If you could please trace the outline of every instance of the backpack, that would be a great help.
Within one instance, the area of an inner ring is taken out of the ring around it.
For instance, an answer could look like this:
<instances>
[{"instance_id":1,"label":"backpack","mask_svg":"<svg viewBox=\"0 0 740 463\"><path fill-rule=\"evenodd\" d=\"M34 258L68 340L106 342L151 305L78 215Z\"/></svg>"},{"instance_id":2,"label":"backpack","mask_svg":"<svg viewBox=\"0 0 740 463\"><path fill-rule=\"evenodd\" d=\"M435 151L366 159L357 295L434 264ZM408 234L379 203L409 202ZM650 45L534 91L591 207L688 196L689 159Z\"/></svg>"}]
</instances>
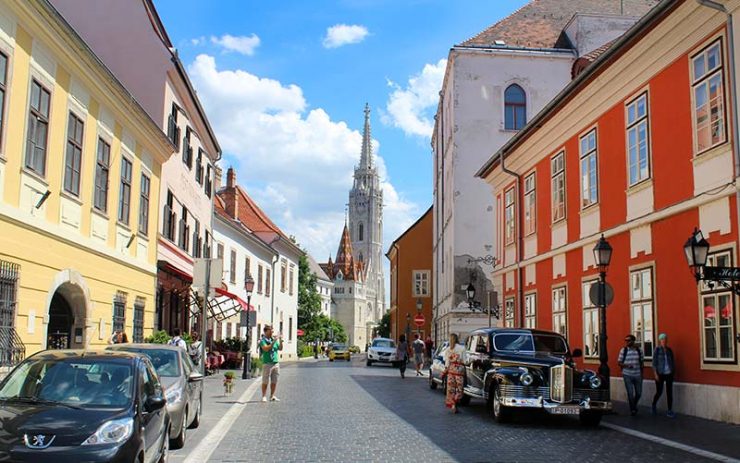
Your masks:
<instances>
[{"instance_id":1,"label":"backpack","mask_svg":"<svg viewBox=\"0 0 740 463\"><path fill-rule=\"evenodd\" d=\"M201 355L201 347L202 343L199 341L195 341L190 345L188 349L188 353L190 357L194 364L198 365L200 361Z\"/></svg>"}]
</instances>

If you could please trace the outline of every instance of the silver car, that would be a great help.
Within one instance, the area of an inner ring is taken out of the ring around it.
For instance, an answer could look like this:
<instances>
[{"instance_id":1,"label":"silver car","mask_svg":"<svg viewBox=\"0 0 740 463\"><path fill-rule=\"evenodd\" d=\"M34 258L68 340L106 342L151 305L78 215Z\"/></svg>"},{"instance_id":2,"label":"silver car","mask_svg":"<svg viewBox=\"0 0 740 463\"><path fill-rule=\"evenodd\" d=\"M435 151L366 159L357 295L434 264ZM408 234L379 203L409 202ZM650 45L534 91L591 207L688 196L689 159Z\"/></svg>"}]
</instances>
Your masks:
<instances>
[{"instance_id":1,"label":"silver car","mask_svg":"<svg viewBox=\"0 0 740 463\"><path fill-rule=\"evenodd\" d=\"M170 417L171 426L170 431L171 440L170 447L176 449L184 446L188 428L198 428L202 406L202 384L203 376L199 373L185 350L177 346L173 346L157 344L117 344L107 348L111 350L120 350L144 354L149 357L156 371L165 392L167 410Z\"/></svg>"},{"instance_id":2,"label":"silver car","mask_svg":"<svg viewBox=\"0 0 740 463\"><path fill-rule=\"evenodd\" d=\"M442 386L443 390L446 390L446 382L444 376L445 365L444 362L443 353L447 348L450 342L446 341L436 351L433 356L429 371L429 385L431 389L436 389L438 385Z\"/></svg>"}]
</instances>

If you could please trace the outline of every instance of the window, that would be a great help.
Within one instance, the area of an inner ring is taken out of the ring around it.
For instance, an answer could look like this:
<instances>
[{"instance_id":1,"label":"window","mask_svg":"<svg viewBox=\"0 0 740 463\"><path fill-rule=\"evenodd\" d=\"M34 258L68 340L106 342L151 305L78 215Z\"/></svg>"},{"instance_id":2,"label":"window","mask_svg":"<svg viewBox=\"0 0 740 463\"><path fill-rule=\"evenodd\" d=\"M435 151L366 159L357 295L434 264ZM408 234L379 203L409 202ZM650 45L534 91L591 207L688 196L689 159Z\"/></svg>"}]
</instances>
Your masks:
<instances>
[{"instance_id":1,"label":"window","mask_svg":"<svg viewBox=\"0 0 740 463\"><path fill-rule=\"evenodd\" d=\"M508 328L513 328L515 325L515 302L514 298L510 298L505 300L504 326Z\"/></svg>"},{"instance_id":2,"label":"window","mask_svg":"<svg viewBox=\"0 0 740 463\"><path fill-rule=\"evenodd\" d=\"M627 140L629 185L631 186L650 178L649 145L649 138L650 134L649 129L647 93L644 93L626 105L627 117Z\"/></svg>"},{"instance_id":3,"label":"window","mask_svg":"<svg viewBox=\"0 0 740 463\"><path fill-rule=\"evenodd\" d=\"M109 184L110 154L110 145L101 138L98 141L95 180L94 203L94 207L101 212L107 212L108 188Z\"/></svg>"},{"instance_id":4,"label":"window","mask_svg":"<svg viewBox=\"0 0 740 463\"><path fill-rule=\"evenodd\" d=\"M565 167L564 152L561 152L551 159L552 196L552 222L555 223L565 218L566 209L565 202Z\"/></svg>"},{"instance_id":5,"label":"window","mask_svg":"<svg viewBox=\"0 0 740 463\"><path fill-rule=\"evenodd\" d=\"M521 130L526 124L526 95L524 91L519 85L513 84L508 87L505 91L504 97L505 103L505 130Z\"/></svg>"},{"instance_id":6,"label":"window","mask_svg":"<svg viewBox=\"0 0 740 463\"><path fill-rule=\"evenodd\" d=\"M552 289L552 296L553 330L567 338L567 311L566 286Z\"/></svg>"},{"instance_id":7,"label":"window","mask_svg":"<svg viewBox=\"0 0 740 463\"><path fill-rule=\"evenodd\" d=\"M193 157L193 149L191 145L191 135L192 131L190 127L186 127L186 131L183 140L183 162L187 165L189 169L192 169Z\"/></svg>"},{"instance_id":8,"label":"window","mask_svg":"<svg viewBox=\"0 0 740 463\"><path fill-rule=\"evenodd\" d=\"M190 232L190 228L188 224L188 210L186 206L182 205L181 214L181 218L179 222L179 227L178 246L183 250L187 252L189 250Z\"/></svg>"},{"instance_id":9,"label":"window","mask_svg":"<svg viewBox=\"0 0 740 463\"><path fill-rule=\"evenodd\" d=\"M27 132L27 141L25 166L40 175L45 176L47 143L49 118L50 92L45 88L36 80L32 80L28 123Z\"/></svg>"},{"instance_id":10,"label":"window","mask_svg":"<svg viewBox=\"0 0 740 463\"><path fill-rule=\"evenodd\" d=\"M363 223L359 223L358 230L358 241L362 242L364 239L364 225Z\"/></svg>"},{"instance_id":11,"label":"window","mask_svg":"<svg viewBox=\"0 0 740 463\"><path fill-rule=\"evenodd\" d=\"M224 253L224 248L223 244L219 243L217 246L217 258L219 259L223 259Z\"/></svg>"},{"instance_id":12,"label":"window","mask_svg":"<svg viewBox=\"0 0 740 463\"><path fill-rule=\"evenodd\" d=\"M133 343L140 343L144 342L143 328L144 326L144 313L145 301L143 298L137 297L134 306L133 331Z\"/></svg>"},{"instance_id":13,"label":"window","mask_svg":"<svg viewBox=\"0 0 740 463\"><path fill-rule=\"evenodd\" d=\"M172 105L171 113L168 118L168 124L167 135L169 139L175 146L178 152L180 148L180 129L177 124L178 122L178 107L174 102Z\"/></svg>"},{"instance_id":14,"label":"window","mask_svg":"<svg viewBox=\"0 0 740 463\"><path fill-rule=\"evenodd\" d=\"M524 300L525 309L524 320L524 324L525 328L536 328L536 293L534 293L525 295Z\"/></svg>"},{"instance_id":15,"label":"window","mask_svg":"<svg viewBox=\"0 0 740 463\"><path fill-rule=\"evenodd\" d=\"M119 198L118 221L127 225L129 224L131 192L132 172L132 164L130 160L125 157L122 157L121 166L121 176Z\"/></svg>"},{"instance_id":16,"label":"window","mask_svg":"<svg viewBox=\"0 0 740 463\"><path fill-rule=\"evenodd\" d=\"M513 243L515 239L515 195L514 188L505 191L504 195L505 211L504 209L505 221L505 244L508 245Z\"/></svg>"},{"instance_id":17,"label":"window","mask_svg":"<svg viewBox=\"0 0 740 463\"><path fill-rule=\"evenodd\" d=\"M203 150L199 148L196 162L195 177L198 184L202 186L203 184L204 169L203 164Z\"/></svg>"},{"instance_id":18,"label":"window","mask_svg":"<svg viewBox=\"0 0 740 463\"><path fill-rule=\"evenodd\" d=\"M168 189L167 193L166 202L163 213L163 233L168 240L174 243L175 242L176 216L174 209L175 198L172 192Z\"/></svg>"},{"instance_id":19,"label":"window","mask_svg":"<svg viewBox=\"0 0 740 463\"><path fill-rule=\"evenodd\" d=\"M641 348L645 358L651 358L653 353L654 345L654 337L653 316L654 312L653 295L653 272L651 267L630 272L631 286L631 332L636 338L636 344Z\"/></svg>"},{"instance_id":20,"label":"window","mask_svg":"<svg viewBox=\"0 0 740 463\"><path fill-rule=\"evenodd\" d=\"M142 172L141 177L140 194L139 217L139 232L145 236L148 234L148 230L149 210L151 181L148 175Z\"/></svg>"},{"instance_id":21,"label":"window","mask_svg":"<svg viewBox=\"0 0 740 463\"><path fill-rule=\"evenodd\" d=\"M709 363L736 362L735 306L734 297L731 291L724 287L716 284L712 286L705 283L701 288L701 305L703 324L703 344L702 355L705 362ZM707 266L729 267L733 266L732 258L730 251L723 251L709 255L707 262Z\"/></svg>"},{"instance_id":22,"label":"window","mask_svg":"<svg viewBox=\"0 0 740 463\"><path fill-rule=\"evenodd\" d=\"M0 339L4 340L2 343L3 347L0 351L0 366L12 366L22 359L8 344L14 334L14 326L16 311L18 287L18 283L20 271L20 265L6 261L0 260Z\"/></svg>"},{"instance_id":23,"label":"window","mask_svg":"<svg viewBox=\"0 0 740 463\"><path fill-rule=\"evenodd\" d=\"M598 202L598 183L597 160L597 144L596 129L594 129L580 139L581 184L581 207L586 208Z\"/></svg>"},{"instance_id":24,"label":"window","mask_svg":"<svg viewBox=\"0 0 740 463\"><path fill-rule=\"evenodd\" d=\"M536 179L534 171L524 179L524 232L526 236L536 232Z\"/></svg>"},{"instance_id":25,"label":"window","mask_svg":"<svg viewBox=\"0 0 740 463\"><path fill-rule=\"evenodd\" d=\"M202 239L200 233L200 224L199 220L195 219L194 222L194 228L192 236L192 256L195 258L200 258L202 254L203 244Z\"/></svg>"},{"instance_id":26,"label":"window","mask_svg":"<svg viewBox=\"0 0 740 463\"><path fill-rule=\"evenodd\" d=\"M2 136L2 130L5 120L5 111L4 113L7 88L7 77L8 57L4 54L0 52L0 136Z\"/></svg>"},{"instance_id":27,"label":"window","mask_svg":"<svg viewBox=\"0 0 740 463\"><path fill-rule=\"evenodd\" d=\"M723 65L723 49L721 40L718 40L692 58L692 83L696 146L696 152L700 153L712 147L722 143L726 140Z\"/></svg>"},{"instance_id":28,"label":"window","mask_svg":"<svg viewBox=\"0 0 740 463\"><path fill-rule=\"evenodd\" d=\"M413 297L427 297L430 295L429 286L430 276L430 272L426 270L421 271L414 271L413 274Z\"/></svg>"},{"instance_id":29,"label":"window","mask_svg":"<svg viewBox=\"0 0 740 463\"><path fill-rule=\"evenodd\" d=\"M257 282L257 293L262 294L263 290L263 266L258 264L257 279L256 284Z\"/></svg>"},{"instance_id":30,"label":"window","mask_svg":"<svg viewBox=\"0 0 740 463\"><path fill-rule=\"evenodd\" d=\"M599 355L598 351L599 347L598 343L599 327L599 317L598 308L593 305L590 300L589 292L592 284L596 283L599 280L590 280L583 283L582 287L583 299L583 325L584 347L584 357L595 358Z\"/></svg>"},{"instance_id":31,"label":"window","mask_svg":"<svg viewBox=\"0 0 740 463\"><path fill-rule=\"evenodd\" d=\"M234 284L236 283L236 259L237 255L236 250L232 249L230 252L230 278L229 278L231 283Z\"/></svg>"},{"instance_id":32,"label":"window","mask_svg":"<svg viewBox=\"0 0 740 463\"><path fill-rule=\"evenodd\" d=\"M68 134L65 160L64 183L64 190L69 193L79 197L80 189L80 182L81 162L83 139L83 131L84 125L83 121L70 111L68 120L67 135Z\"/></svg>"},{"instance_id":33,"label":"window","mask_svg":"<svg viewBox=\"0 0 740 463\"><path fill-rule=\"evenodd\" d=\"M113 306L113 311L112 330L115 331L119 330L123 331L125 327L125 307L127 298L127 294L119 291L116 295L114 299Z\"/></svg>"},{"instance_id":34,"label":"window","mask_svg":"<svg viewBox=\"0 0 740 463\"><path fill-rule=\"evenodd\" d=\"M271 290L271 279L270 281L271 274L271 270L269 269L265 269L265 294L266 296L270 296Z\"/></svg>"},{"instance_id":35,"label":"window","mask_svg":"<svg viewBox=\"0 0 740 463\"><path fill-rule=\"evenodd\" d=\"M288 337L288 341L292 341L293 339L293 321L292 317L289 317L289 326Z\"/></svg>"},{"instance_id":36,"label":"window","mask_svg":"<svg viewBox=\"0 0 740 463\"><path fill-rule=\"evenodd\" d=\"M247 278L252 275L251 274L251 261L249 257L246 257L245 260L244 280L246 283Z\"/></svg>"},{"instance_id":37,"label":"window","mask_svg":"<svg viewBox=\"0 0 740 463\"><path fill-rule=\"evenodd\" d=\"M295 265L291 264L289 272L289 295L293 296L294 290L294 271Z\"/></svg>"},{"instance_id":38,"label":"window","mask_svg":"<svg viewBox=\"0 0 740 463\"><path fill-rule=\"evenodd\" d=\"M212 169L210 164L209 163L206 167L205 189L206 196L207 195L210 199L211 196L212 190L212 177L211 173Z\"/></svg>"},{"instance_id":39,"label":"window","mask_svg":"<svg viewBox=\"0 0 740 463\"><path fill-rule=\"evenodd\" d=\"M287 262L285 259L281 259L281 273L280 278L281 284L280 291L284 293L287 289Z\"/></svg>"}]
</instances>

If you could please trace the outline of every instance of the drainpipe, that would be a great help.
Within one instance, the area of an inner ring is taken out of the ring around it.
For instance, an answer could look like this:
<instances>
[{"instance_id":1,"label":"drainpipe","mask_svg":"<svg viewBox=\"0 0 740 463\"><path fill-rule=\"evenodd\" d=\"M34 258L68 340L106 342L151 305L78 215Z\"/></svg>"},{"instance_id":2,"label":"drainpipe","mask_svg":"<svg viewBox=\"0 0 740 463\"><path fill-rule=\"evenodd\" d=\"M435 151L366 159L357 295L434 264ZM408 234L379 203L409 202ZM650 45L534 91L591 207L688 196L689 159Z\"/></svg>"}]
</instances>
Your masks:
<instances>
[{"instance_id":1,"label":"drainpipe","mask_svg":"<svg viewBox=\"0 0 740 463\"><path fill-rule=\"evenodd\" d=\"M728 37L729 75L730 75L732 102L731 106L732 128L732 146L734 158L734 177L737 178L740 173L740 131L738 127L737 89L738 91L735 63L735 47L734 36L733 17L723 5L713 0L696 0L699 5L713 9L727 15L727 22L726 24ZM740 229L740 193L736 184L736 206L738 214L738 229Z\"/></svg>"},{"instance_id":2,"label":"drainpipe","mask_svg":"<svg viewBox=\"0 0 740 463\"><path fill-rule=\"evenodd\" d=\"M505 165L505 158L503 149L500 155L500 165L503 172L516 178L515 195L515 207L517 219L516 228L515 226L517 236L516 253L517 277L517 298L520 304L517 304L516 317L517 321L520 320L522 325L524 320L523 312L524 302L524 293L521 263L523 252L523 240L522 225L523 227L521 200L520 195L522 178L520 174L509 169ZM504 276L504 291L506 287L505 276Z\"/></svg>"}]
</instances>

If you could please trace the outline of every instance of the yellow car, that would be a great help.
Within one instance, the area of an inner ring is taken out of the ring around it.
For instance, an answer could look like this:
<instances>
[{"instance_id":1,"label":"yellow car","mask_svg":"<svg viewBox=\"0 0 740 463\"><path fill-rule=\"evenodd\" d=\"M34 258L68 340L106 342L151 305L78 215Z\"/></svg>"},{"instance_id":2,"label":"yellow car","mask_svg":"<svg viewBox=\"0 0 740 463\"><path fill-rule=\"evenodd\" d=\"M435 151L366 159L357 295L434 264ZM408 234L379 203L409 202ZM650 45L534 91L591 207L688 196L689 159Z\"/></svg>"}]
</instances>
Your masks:
<instances>
[{"instance_id":1,"label":"yellow car","mask_svg":"<svg viewBox=\"0 0 740 463\"><path fill-rule=\"evenodd\" d=\"M329 361L333 361L336 359L343 359L349 361L351 360L351 354L348 347L343 344L334 344L330 346L329 355Z\"/></svg>"}]
</instances>

